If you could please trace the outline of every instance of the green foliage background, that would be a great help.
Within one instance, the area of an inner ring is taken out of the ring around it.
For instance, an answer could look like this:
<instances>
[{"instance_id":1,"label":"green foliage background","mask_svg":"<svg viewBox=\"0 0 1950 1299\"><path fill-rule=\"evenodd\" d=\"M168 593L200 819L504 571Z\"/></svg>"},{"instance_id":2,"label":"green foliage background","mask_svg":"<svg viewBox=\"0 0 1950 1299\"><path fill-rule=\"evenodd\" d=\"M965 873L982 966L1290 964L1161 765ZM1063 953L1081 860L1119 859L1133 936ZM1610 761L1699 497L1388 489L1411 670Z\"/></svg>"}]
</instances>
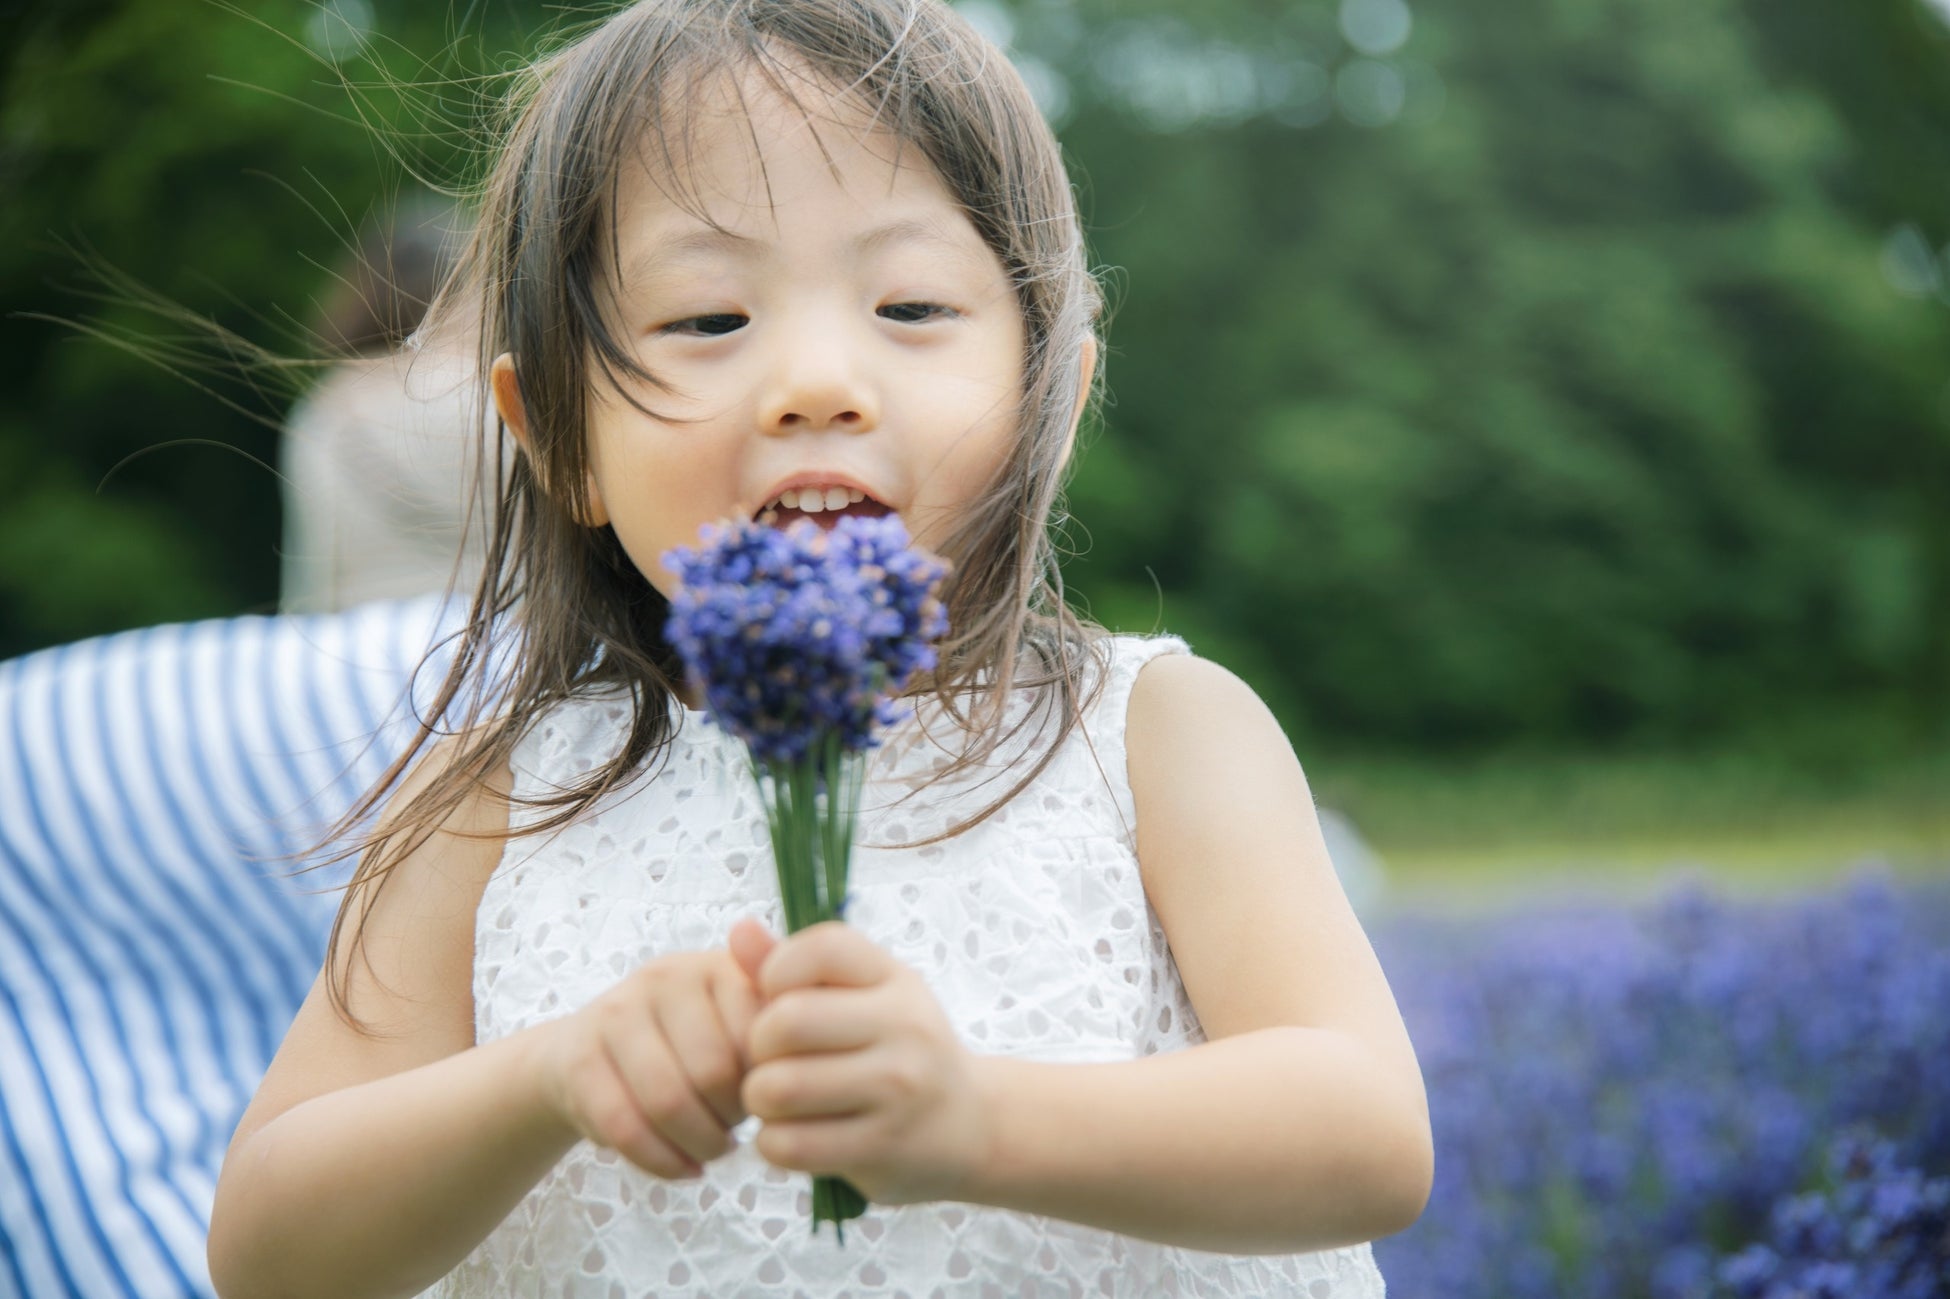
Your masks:
<instances>
[{"instance_id":1,"label":"green foliage background","mask_svg":"<svg viewBox=\"0 0 1950 1299\"><path fill-rule=\"evenodd\" d=\"M1106 418L1089 436L1072 495L1070 579L1094 614L1118 628L1174 630L1254 683L1298 738L1429 750L1487 744L1725 743L1801 716L1860 717L1874 734L1944 735L1950 694L1950 25L1927 0L1413 0L1405 43L1362 36L1404 12L1396 0L1301 4L1255 0L970 0L965 10L1012 41L1057 118L1114 298ZM459 122L468 95L435 78L511 65L559 11L532 1L442 5L371 0L376 56L424 93L349 95L318 50L319 9L296 0L224 4L94 0L0 16L0 655L138 624L275 607L278 517L274 432L226 402L275 422L290 394L115 347L90 331L190 338L121 291L90 299L89 256L260 344L289 349L354 228L402 183L361 109L389 123L414 161L450 177L465 165L460 134L420 132L426 110Z\"/></svg>"}]
</instances>

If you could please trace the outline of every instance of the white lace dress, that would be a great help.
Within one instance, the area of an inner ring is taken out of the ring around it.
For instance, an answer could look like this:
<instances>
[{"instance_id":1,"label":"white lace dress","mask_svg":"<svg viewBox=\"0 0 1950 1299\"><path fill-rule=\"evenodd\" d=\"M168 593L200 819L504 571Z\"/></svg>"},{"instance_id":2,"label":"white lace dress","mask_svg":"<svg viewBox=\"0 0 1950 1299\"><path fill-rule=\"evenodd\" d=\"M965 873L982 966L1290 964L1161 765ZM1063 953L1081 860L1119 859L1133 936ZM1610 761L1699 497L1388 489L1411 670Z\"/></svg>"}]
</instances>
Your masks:
<instances>
[{"instance_id":1,"label":"white lace dress","mask_svg":"<svg viewBox=\"0 0 1950 1299\"><path fill-rule=\"evenodd\" d=\"M968 775L894 806L953 756L937 743L950 724L931 706L893 731L868 768L849 887L848 921L924 975L970 1049L1049 1061L1108 1062L1183 1048L1205 1040L1139 879L1123 733L1128 692L1141 664L1160 652L1187 652L1176 637L1116 637L1105 689L1049 768L1004 810L955 840L907 851L871 846L928 837L999 797L1009 785ZM1300 1296L1306 1299L1380 1299L1385 1289L1368 1245L1289 1256L1231 1256L1176 1248L1039 1216L950 1202L868 1209L837 1246L830 1228L811 1235L809 1176L772 1169L746 1140L691 1182L666 1182L587 1142L577 1145L430 1295L640 1299L647 1296L805 1296L811 1299L1022 1299L1027 1296ZM738 917L753 916L784 932L766 825L740 744L695 712L686 712L666 763L566 830L512 841L478 909L474 986L478 1041L487 1042L575 1010L657 954L719 946ZM519 794L566 783L611 755L625 728L627 703L612 695L561 705L528 735L513 758ZM988 774L1021 778L1004 747ZM1026 731L1013 754L1041 752Z\"/></svg>"}]
</instances>

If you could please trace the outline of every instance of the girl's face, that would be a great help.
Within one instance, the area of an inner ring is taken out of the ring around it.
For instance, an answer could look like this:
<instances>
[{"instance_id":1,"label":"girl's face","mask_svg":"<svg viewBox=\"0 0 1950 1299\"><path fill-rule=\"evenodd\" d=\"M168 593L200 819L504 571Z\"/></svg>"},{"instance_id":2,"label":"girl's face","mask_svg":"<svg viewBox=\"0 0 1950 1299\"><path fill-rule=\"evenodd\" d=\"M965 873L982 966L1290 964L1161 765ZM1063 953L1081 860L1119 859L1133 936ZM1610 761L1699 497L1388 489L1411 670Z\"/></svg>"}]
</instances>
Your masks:
<instances>
[{"instance_id":1,"label":"girl's face","mask_svg":"<svg viewBox=\"0 0 1950 1299\"><path fill-rule=\"evenodd\" d=\"M599 385L587 432L592 524L610 523L638 570L668 598L678 583L658 558L672 546L695 545L704 522L762 514L789 487L852 489L899 513L918 543L938 544L965 505L992 482L1013 444L1023 383L1024 323L1009 277L918 149L908 144L895 167L896 140L849 103L810 93L803 113L755 75L742 79L745 104L698 105L697 153L686 162L695 197L730 234L717 233L671 200L640 165L622 178L618 193L618 335L669 391L638 383L628 390L655 418ZM494 385L506 415L515 393L504 357Z\"/></svg>"}]
</instances>

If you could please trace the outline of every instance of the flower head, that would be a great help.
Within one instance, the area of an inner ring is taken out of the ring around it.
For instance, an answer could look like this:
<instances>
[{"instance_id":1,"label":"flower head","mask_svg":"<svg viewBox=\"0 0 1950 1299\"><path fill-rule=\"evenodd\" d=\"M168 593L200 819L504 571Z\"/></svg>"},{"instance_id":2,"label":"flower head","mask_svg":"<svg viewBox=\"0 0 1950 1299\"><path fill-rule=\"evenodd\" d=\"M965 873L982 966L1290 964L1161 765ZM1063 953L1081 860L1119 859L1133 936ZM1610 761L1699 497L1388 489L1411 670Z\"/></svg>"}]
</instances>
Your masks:
<instances>
[{"instance_id":1,"label":"flower head","mask_svg":"<svg viewBox=\"0 0 1950 1299\"><path fill-rule=\"evenodd\" d=\"M705 526L699 548L675 548L662 558L683 583L674 600L665 633L702 689L712 719L746 743L762 762L798 762L825 735L834 734L847 752L873 747L875 725L893 725L907 714L893 699L915 673L936 666L932 643L946 631L946 613L936 592L948 568L944 561L912 545L897 515L842 518L830 533L804 519L783 530L750 522Z\"/></svg>"}]
</instances>

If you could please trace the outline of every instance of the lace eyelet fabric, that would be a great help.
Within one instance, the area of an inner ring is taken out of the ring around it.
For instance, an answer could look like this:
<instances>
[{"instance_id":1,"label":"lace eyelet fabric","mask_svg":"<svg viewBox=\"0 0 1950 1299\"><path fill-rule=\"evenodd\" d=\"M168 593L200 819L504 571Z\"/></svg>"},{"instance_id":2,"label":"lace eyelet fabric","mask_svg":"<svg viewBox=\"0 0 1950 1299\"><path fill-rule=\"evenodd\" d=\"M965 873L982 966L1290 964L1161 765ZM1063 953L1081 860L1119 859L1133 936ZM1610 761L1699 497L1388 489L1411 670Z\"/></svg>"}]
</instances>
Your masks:
<instances>
[{"instance_id":1,"label":"lace eyelet fabric","mask_svg":"<svg viewBox=\"0 0 1950 1299\"><path fill-rule=\"evenodd\" d=\"M1041 755L1034 718L980 770L938 778L954 755L945 719L927 705L890 733L869 762L850 873L847 920L924 977L970 1050L1052 1062L1111 1062L1185 1048L1205 1040L1140 879L1123 731L1131 682L1156 654L1190 652L1180 638L1116 636L1098 644L1105 686L1048 767L998 813L948 842L908 848L989 806ZM831 1299L1016 1299L1034 1296L1297 1296L1301 1299L1381 1299L1385 1286L1367 1244L1306 1254L1231 1256L1171 1247L1047 1217L954 1202L869 1207L837 1246L830 1229L811 1235L810 1177L769 1167L747 1139L690 1182L664 1182L588 1141L575 1146L460 1265L424 1294L435 1299L498 1295L598 1299L779 1296ZM733 923L748 915L784 932L764 813L740 743L689 711L667 751L638 779L567 828L512 840L484 891L477 918L474 987L477 1041L484 1043L577 1010L657 955L720 946ZM528 733L513 757L517 795L558 789L607 761L627 730L628 700L594 695L559 706ZM1011 723L1036 705L1017 691Z\"/></svg>"}]
</instances>

